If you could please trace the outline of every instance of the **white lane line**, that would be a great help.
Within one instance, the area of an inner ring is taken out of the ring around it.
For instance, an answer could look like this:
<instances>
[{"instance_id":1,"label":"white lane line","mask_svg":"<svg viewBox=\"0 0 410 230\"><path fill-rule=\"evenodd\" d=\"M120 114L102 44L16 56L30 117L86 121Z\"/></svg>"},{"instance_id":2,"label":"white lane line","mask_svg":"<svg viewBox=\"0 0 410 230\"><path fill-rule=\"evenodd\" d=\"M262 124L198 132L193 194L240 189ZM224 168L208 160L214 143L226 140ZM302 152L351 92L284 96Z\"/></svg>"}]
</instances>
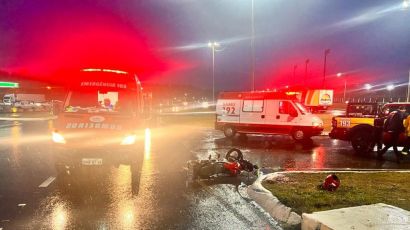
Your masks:
<instances>
[{"instance_id":1,"label":"white lane line","mask_svg":"<svg viewBox=\"0 0 410 230\"><path fill-rule=\"evenodd\" d=\"M41 188L42 187L44 188L49 186L56 178L57 177L50 177L43 182L43 183L38 186L39 187Z\"/></svg>"}]
</instances>

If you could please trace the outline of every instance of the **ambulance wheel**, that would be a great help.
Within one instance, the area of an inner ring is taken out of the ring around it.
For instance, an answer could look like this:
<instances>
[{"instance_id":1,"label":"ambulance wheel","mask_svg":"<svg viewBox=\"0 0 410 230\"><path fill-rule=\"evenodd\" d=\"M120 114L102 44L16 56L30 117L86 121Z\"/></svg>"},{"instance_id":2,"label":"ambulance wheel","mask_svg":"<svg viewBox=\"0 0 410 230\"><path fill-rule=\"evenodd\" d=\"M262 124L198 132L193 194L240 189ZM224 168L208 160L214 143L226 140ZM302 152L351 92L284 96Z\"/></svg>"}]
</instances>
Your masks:
<instances>
[{"instance_id":1,"label":"ambulance wheel","mask_svg":"<svg viewBox=\"0 0 410 230\"><path fill-rule=\"evenodd\" d=\"M292 134L292 138L296 141L302 141L306 139L309 139L305 132L304 131L300 129L297 129L293 131Z\"/></svg>"},{"instance_id":2,"label":"ambulance wheel","mask_svg":"<svg viewBox=\"0 0 410 230\"><path fill-rule=\"evenodd\" d=\"M235 136L236 132L236 130L231 126L225 126L224 129L224 133L225 137L229 138L233 138Z\"/></svg>"}]
</instances>

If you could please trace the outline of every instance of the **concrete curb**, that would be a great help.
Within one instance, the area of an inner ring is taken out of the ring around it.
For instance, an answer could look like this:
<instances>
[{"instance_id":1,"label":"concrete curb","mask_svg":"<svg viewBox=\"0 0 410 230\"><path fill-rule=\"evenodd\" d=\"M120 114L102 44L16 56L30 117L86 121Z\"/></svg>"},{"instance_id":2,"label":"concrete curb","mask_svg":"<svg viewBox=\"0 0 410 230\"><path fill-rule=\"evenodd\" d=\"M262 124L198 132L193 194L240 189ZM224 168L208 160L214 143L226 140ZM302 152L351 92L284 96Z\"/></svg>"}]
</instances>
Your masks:
<instances>
[{"instance_id":1,"label":"concrete curb","mask_svg":"<svg viewBox=\"0 0 410 230\"><path fill-rule=\"evenodd\" d=\"M25 117L0 117L0 122L1 120L4 121L38 121L53 120L57 118L57 116L51 116L47 117L37 117L33 118Z\"/></svg>"},{"instance_id":2,"label":"concrete curb","mask_svg":"<svg viewBox=\"0 0 410 230\"><path fill-rule=\"evenodd\" d=\"M281 173L273 173L271 174L263 175L259 177L254 183L247 188L247 192L250 198L251 198L275 219L283 223L286 228L292 228L300 226L302 220L301 216L294 212L292 212L291 208L284 205L269 191L262 186L261 182L268 177L274 176L281 175Z\"/></svg>"},{"instance_id":3,"label":"concrete curb","mask_svg":"<svg viewBox=\"0 0 410 230\"><path fill-rule=\"evenodd\" d=\"M302 222L306 220L301 218L302 216L292 211L292 209L282 204L270 191L266 189L261 185L264 180L274 180L275 178L283 176L284 174L293 173L382 173L391 172L410 173L409 170L346 170L329 170L323 171L302 171L280 172L276 172L264 175L259 176L257 180L251 185L247 187L247 192L250 198L252 199L267 212L268 212L271 217L279 221L283 224L285 228L301 228Z\"/></svg>"}]
</instances>

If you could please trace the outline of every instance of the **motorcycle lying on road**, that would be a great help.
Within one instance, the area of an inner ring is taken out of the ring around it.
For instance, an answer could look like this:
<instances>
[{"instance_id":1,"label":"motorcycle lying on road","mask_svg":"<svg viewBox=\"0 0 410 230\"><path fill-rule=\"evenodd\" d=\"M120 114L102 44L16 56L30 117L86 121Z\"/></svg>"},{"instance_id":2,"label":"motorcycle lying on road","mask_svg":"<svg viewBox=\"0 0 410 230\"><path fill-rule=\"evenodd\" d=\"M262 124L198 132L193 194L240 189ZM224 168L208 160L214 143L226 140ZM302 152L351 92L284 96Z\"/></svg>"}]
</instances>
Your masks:
<instances>
[{"instance_id":1,"label":"motorcycle lying on road","mask_svg":"<svg viewBox=\"0 0 410 230\"><path fill-rule=\"evenodd\" d=\"M233 148L228 151L223 161L219 161L215 159L211 159L211 155L208 160L196 160L188 161L188 168L187 172L188 182L192 182L198 179L210 179L220 177L222 176L227 177L236 177L241 174L242 171L245 171L249 173L254 172L259 168L255 165L246 160L243 159L243 153L239 149ZM220 157L218 155L218 160Z\"/></svg>"}]
</instances>

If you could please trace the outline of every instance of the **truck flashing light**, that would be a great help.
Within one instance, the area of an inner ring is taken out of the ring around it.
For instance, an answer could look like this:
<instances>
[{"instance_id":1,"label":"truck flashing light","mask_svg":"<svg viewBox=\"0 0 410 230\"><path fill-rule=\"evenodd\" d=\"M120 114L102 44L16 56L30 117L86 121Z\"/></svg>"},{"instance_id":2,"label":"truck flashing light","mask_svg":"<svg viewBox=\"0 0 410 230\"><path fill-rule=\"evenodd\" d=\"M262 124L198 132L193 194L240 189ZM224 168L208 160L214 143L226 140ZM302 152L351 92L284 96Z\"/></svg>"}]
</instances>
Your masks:
<instances>
[{"instance_id":1,"label":"truck flashing light","mask_svg":"<svg viewBox=\"0 0 410 230\"><path fill-rule=\"evenodd\" d=\"M120 74L128 74L127 72L119 70L105 69L98 69L92 68L88 68L86 69L82 69L83 72L108 72Z\"/></svg>"}]
</instances>

